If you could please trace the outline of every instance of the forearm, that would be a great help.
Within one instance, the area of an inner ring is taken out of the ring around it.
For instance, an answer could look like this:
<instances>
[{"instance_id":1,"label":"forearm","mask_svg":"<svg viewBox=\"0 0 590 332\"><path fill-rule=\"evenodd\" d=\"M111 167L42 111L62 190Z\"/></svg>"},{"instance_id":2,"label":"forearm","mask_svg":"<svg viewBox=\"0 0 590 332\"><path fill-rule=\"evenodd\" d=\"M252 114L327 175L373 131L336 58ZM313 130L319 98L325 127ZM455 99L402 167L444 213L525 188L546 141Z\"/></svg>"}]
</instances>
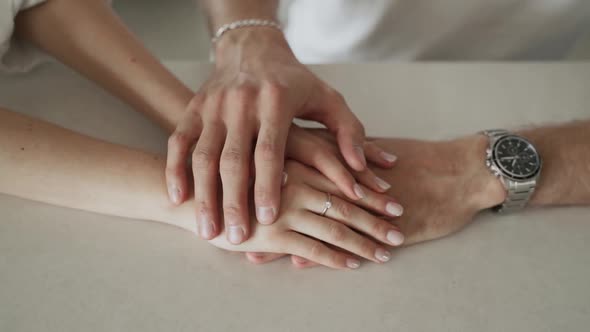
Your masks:
<instances>
[{"instance_id":1,"label":"forearm","mask_svg":"<svg viewBox=\"0 0 590 332\"><path fill-rule=\"evenodd\" d=\"M163 222L194 231L193 211L190 202L176 208L168 203L164 177L164 160L159 156L90 138L44 122L15 113L0 109L0 189L0 193L6 194L66 207L125 217Z\"/></svg>"},{"instance_id":2,"label":"forearm","mask_svg":"<svg viewBox=\"0 0 590 332\"><path fill-rule=\"evenodd\" d=\"M537 188L531 199L532 206L577 205L590 205L590 120L586 120L553 126L524 130L519 133L530 140L537 148L543 160L543 167Z\"/></svg>"},{"instance_id":3,"label":"forearm","mask_svg":"<svg viewBox=\"0 0 590 332\"><path fill-rule=\"evenodd\" d=\"M167 130L173 129L193 94L190 90L163 66L122 23L104 0L52 0L18 14L16 21L16 32L18 37L29 41L97 83L135 108L151 117Z\"/></svg>"}]
</instances>

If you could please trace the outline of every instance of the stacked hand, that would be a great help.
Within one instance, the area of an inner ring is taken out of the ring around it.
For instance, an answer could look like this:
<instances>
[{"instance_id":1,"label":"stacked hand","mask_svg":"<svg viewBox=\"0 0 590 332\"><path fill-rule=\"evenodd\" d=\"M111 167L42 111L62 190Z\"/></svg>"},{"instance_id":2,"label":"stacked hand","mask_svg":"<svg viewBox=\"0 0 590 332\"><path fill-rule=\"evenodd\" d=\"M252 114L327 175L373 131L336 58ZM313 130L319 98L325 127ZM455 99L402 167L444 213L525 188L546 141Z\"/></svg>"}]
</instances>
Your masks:
<instances>
[{"instance_id":1,"label":"stacked hand","mask_svg":"<svg viewBox=\"0 0 590 332\"><path fill-rule=\"evenodd\" d=\"M222 216L224 221L227 239L234 244L242 243L250 236L248 188L250 176L254 175L254 203L257 220L264 224L273 224L279 214L285 153L290 157L317 169L334 182L344 196L353 200L360 200L365 194L348 169L328 158L331 150L294 138L299 154L286 149L289 130L294 117L316 120L324 124L336 138L339 153L351 170L362 171L366 169L363 127L347 106L342 96L323 82L296 60L281 34L273 29L242 29L227 33L217 46L216 68L191 101L186 113L169 140L166 176L170 200L178 205L190 196L189 175L186 168L187 159L191 159L197 222L200 236L205 239L212 239L220 233ZM387 184L375 178L369 179L369 173L362 179L368 188L381 192L388 188ZM396 158L377 150L383 164L391 165ZM221 178L222 198L218 197L219 174Z\"/></svg>"},{"instance_id":2,"label":"stacked hand","mask_svg":"<svg viewBox=\"0 0 590 332\"><path fill-rule=\"evenodd\" d=\"M396 218L388 217L392 223L405 237L404 246L443 237L460 229L471 221L478 212L501 203L504 199L505 191L501 184L488 170L484 164L485 149L487 145L487 139L482 136L471 136L451 141L434 142L400 139L377 139L366 143L365 150L370 151L376 145L386 150L394 150L399 157L394 169L381 169L369 166L380 176L394 185L387 193L399 198L399 202L405 207L403 215ZM255 263L265 263L285 255L253 252L247 254L248 259ZM295 255L291 257L294 265L300 267L307 267L324 263ZM382 199L387 196L370 196L362 203L383 209L386 203ZM317 129L313 134L329 141L329 137Z\"/></svg>"},{"instance_id":3,"label":"stacked hand","mask_svg":"<svg viewBox=\"0 0 590 332\"><path fill-rule=\"evenodd\" d=\"M385 245L400 245L405 234L405 245L436 238L457 230L470 221L478 211L501 202L505 191L484 166L485 138L474 137L439 143L410 140L383 139L366 142L362 125L350 110L341 95L322 81L296 60L280 32L270 29L240 29L226 34L217 46L216 68L191 101L185 115L170 138L166 174L170 200L179 205L191 195L186 162L191 154L198 235L230 250L268 252L275 254L247 254L252 261L265 262L292 253L297 266L305 266L317 263L333 267L359 266L357 256L380 262L386 261L389 255ZM291 124L294 117L320 121L328 130L304 130ZM321 216L327 193L333 194L334 206ZM254 193L253 210L249 209L249 191ZM264 227L249 221L253 211L256 218ZM395 151L400 161L393 155L384 151ZM253 188L249 188L250 178L254 179ZM285 158L294 160L285 165ZM367 159L373 164L368 169ZM281 182L287 182L281 191ZM216 236L224 233L225 239Z\"/></svg>"}]
</instances>

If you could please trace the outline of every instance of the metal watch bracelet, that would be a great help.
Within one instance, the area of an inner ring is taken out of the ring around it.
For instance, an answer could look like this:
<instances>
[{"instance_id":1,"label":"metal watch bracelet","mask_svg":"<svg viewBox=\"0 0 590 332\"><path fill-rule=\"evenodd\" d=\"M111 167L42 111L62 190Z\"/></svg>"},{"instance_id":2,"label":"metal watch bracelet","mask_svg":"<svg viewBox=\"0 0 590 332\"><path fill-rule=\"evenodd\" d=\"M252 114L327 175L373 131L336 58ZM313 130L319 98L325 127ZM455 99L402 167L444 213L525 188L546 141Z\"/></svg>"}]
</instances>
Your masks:
<instances>
[{"instance_id":1,"label":"metal watch bracelet","mask_svg":"<svg viewBox=\"0 0 590 332\"><path fill-rule=\"evenodd\" d=\"M507 135L511 135L510 131L499 129L481 131L481 134L485 135L491 140L488 148L486 151L487 154L486 163L491 172L500 180L507 191L507 195L505 201L501 204L492 208L495 212L506 213L515 212L523 209L530 199L536 187L537 182L536 178L524 181L518 181L510 179L502 174L499 170L492 167L492 149L496 141L500 138Z\"/></svg>"}]
</instances>

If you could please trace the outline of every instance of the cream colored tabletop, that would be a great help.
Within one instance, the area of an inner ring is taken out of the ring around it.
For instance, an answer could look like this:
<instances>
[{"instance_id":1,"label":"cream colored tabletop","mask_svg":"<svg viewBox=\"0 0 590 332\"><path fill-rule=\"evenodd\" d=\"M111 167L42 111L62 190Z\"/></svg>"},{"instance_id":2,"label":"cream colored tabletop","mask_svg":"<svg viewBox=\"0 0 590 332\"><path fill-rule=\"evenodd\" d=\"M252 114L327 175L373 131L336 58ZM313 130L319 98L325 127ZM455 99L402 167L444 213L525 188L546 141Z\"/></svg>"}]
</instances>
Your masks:
<instances>
[{"instance_id":1,"label":"cream colored tabletop","mask_svg":"<svg viewBox=\"0 0 590 332\"><path fill-rule=\"evenodd\" d=\"M468 228L452 237L396 251L392 260L386 265L365 264L358 271L340 272L327 269L295 270L286 259L264 266L250 265L242 255L220 251L182 230L155 223L123 219L49 206L0 195L0 331L340 331L587 331L590 321L590 208L536 210L509 216L484 215ZM509 127L590 117L590 64L388 64L321 66L313 69L342 92L371 135L445 138L493 127ZM0 77L0 105L103 139L164 153L166 135L153 124L80 77L56 65L48 65L25 76ZM168 66L195 89L211 67L189 63L172 63Z\"/></svg>"}]
</instances>

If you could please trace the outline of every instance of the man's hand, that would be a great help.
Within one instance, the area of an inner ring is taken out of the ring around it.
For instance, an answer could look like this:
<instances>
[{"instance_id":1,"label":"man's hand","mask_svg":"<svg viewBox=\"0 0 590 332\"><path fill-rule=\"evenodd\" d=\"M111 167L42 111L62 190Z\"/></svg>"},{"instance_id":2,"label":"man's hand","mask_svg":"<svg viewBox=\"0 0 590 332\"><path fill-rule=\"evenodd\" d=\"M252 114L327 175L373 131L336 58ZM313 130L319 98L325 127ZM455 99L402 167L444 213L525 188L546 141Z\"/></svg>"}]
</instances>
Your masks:
<instances>
[{"instance_id":1,"label":"man's hand","mask_svg":"<svg viewBox=\"0 0 590 332\"><path fill-rule=\"evenodd\" d=\"M485 151L488 145L488 139L482 135L475 135L455 140L440 142L394 139L380 139L370 142L386 149L395 149L400 158L394 170L388 171L374 170L378 174L396 184L389 192L397 196L405 209L404 215L393 222L400 227L406 237L406 245L443 237L460 229L472 221L476 214L483 210L499 204L504 201L506 193L499 179L493 176L485 164Z\"/></svg>"},{"instance_id":2,"label":"man's hand","mask_svg":"<svg viewBox=\"0 0 590 332\"><path fill-rule=\"evenodd\" d=\"M169 140L166 178L171 200L178 205L189 196L188 176L185 169L187 160L192 148L196 142L192 158L192 167L194 179L197 220L203 238L210 239L220 232L217 185L220 172L223 191L223 210L228 239L235 245L244 241L249 237L248 216L248 183L251 173L255 173L254 198L257 219L264 224L270 224L276 219L280 200L280 190L287 137L293 118L298 117L322 122L336 136L339 148L347 164L354 170L361 171L367 167L363 150L364 128L348 107L342 96L319 79L295 58L279 30L257 27L228 31L218 43L216 49L217 59L216 68L189 104L188 110ZM353 181L336 183L350 199L360 199L363 195Z\"/></svg>"}]
</instances>

